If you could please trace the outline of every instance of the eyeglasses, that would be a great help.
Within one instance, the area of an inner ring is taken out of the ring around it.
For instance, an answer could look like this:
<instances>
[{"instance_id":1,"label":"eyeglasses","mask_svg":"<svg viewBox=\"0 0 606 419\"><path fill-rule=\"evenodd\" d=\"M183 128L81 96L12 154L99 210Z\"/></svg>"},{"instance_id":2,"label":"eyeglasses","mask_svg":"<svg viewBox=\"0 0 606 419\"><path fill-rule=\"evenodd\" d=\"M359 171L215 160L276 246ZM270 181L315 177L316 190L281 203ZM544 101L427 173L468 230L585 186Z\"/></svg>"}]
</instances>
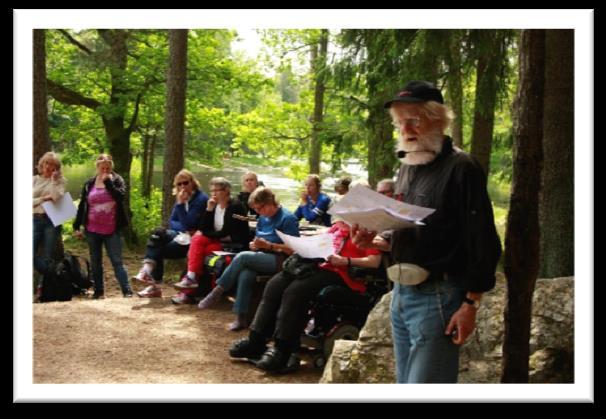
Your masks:
<instances>
[{"instance_id":1,"label":"eyeglasses","mask_svg":"<svg viewBox=\"0 0 606 419\"><path fill-rule=\"evenodd\" d=\"M176 186L180 187L181 186L185 186L189 185L190 182L188 181L181 181L183 182L178 182L177 181Z\"/></svg>"},{"instance_id":2,"label":"eyeglasses","mask_svg":"<svg viewBox=\"0 0 606 419\"><path fill-rule=\"evenodd\" d=\"M387 195L394 192L390 190L384 190L382 191L376 191L379 193L385 195Z\"/></svg>"},{"instance_id":3,"label":"eyeglasses","mask_svg":"<svg viewBox=\"0 0 606 419\"><path fill-rule=\"evenodd\" d=\"M407 125L411 127L416 128L420 126L421 119L417 117L413 117L415 118L407 118L399 121L395 121L392 123L396 128L400 129L404 126L408 126Z\"/></svg>"},{"instance_id":4,"label":"eyeglasses","mask_svg":"<svg viewBox=\"0 0 606 419\"><path fill-rule=\"evenodd\" d=\"M259 204L261 205L257 205L252 208L256 211L254 212L260 213L267 204Z\"/></svg>"},{"instance_id":5,"label":"eyeglasses","mask_svg":"<svg viewBox=\"0 0 606 419\"><path fill-rule=\"evenodd\" d=\"M222 189L211 189L210 192L212 193L221 192L219 191L223 191L226 189L220 188Z\"/></svg>"}]
</instances>

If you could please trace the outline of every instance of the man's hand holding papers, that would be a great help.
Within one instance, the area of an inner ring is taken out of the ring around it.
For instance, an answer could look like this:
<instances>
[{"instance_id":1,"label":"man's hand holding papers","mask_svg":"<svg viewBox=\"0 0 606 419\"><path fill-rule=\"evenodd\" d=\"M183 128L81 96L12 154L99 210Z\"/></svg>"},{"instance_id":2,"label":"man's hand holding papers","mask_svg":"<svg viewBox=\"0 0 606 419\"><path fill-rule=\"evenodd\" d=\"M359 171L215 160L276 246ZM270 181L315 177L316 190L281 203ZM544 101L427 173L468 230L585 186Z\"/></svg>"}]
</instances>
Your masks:
<instances>
[{"instance_id":1,"label":"man's hand holding papers","mask_svg":"<svg viewBox=\"0 0 606 419\"><path fill-rule=\"evenodd\" d=\"M379 232L388 230L412 227L418 225L423 225L422 220L435 211L434 209L426 208L403 203L387 197L361 185L358 185L353 188L337 203L327 212L331 214L339 216L346 222L351 225L358 225L368 230Z\"/></svg>"}]
</instances>

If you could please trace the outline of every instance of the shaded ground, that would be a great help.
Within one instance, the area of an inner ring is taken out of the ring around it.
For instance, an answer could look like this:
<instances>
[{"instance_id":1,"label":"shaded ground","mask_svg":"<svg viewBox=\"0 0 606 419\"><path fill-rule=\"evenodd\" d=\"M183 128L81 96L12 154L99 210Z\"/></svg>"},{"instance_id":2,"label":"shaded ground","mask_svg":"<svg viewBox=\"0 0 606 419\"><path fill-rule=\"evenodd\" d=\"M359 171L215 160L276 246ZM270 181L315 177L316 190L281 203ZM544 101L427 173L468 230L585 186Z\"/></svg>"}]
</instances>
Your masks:
<instances>
[{"instance_id":1,"label":"shaded ground","mask_svg":"<svg viewBox=\"0 0 606 419\"><path fill-rule=\"evenodd\" d=\"M233 341L246 335L248 331L232 332L227 330L227 324L234 320L230 302L226 299L215 309L200 312L195 305L178 306L171 303L170 298L176 290L166 285L163 299L123 298L116 282L109 262L105 259L106 299L93 301L89 296L76 298L72 301L33 304L34 344L33 383L126 383L133 384L156 383L168 384L215 383L317 383L322 373L305 360L299 371L285 375L269 375L244 362L230 360L226 351ZM139 259L125 257L129 275L135 272ZM135 291L144 287L135 285Z\"/></svg>"}]
</instances>

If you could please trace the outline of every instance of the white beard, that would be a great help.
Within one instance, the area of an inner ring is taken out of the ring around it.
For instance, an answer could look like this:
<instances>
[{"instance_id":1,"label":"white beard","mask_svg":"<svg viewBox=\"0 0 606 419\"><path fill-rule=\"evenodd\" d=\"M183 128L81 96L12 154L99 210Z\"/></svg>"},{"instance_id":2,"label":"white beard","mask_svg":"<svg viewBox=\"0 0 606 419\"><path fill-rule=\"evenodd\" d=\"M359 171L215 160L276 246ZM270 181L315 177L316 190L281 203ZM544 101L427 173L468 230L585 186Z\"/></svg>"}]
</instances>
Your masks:
<instances>
[{"instance_id":1,"label":"white beard","mask_svg":"<svg viewBox=\"0 0 606 419\"><path fill-rule=\"evenodd\" d=\"M402 150L408 153L404 158L399 158L400 161L408 165L423 165L432 162L441 151L442 149L444 137L443 134L437 133L417 137L417 140L413 142L406 142L400 135L396 147L396 151Z\"/></svg>"}]
</instances>

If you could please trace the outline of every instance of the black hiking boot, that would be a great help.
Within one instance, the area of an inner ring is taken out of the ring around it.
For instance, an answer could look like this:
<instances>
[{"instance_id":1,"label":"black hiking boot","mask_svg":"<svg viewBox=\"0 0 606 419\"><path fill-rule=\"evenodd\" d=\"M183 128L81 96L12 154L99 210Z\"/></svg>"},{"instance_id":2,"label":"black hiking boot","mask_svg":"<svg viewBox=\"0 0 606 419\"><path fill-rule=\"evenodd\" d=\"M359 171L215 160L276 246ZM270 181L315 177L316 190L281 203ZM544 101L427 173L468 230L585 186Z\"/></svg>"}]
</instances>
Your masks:
<instances>
[{"instance_id":1,"label":"black hiking boot","mask_svg":"<svg viewBox=\"0 0 606 419\"><path fill-rule=\"evenodd\" d=\"M244 358L254 360L260 359L263 354L266 350L266 344L259 345L255 345L251 342L249 338L243 338L238 340L230 347L229 351L229 355L234 358Z\"/></svg>"}]
</instances>

